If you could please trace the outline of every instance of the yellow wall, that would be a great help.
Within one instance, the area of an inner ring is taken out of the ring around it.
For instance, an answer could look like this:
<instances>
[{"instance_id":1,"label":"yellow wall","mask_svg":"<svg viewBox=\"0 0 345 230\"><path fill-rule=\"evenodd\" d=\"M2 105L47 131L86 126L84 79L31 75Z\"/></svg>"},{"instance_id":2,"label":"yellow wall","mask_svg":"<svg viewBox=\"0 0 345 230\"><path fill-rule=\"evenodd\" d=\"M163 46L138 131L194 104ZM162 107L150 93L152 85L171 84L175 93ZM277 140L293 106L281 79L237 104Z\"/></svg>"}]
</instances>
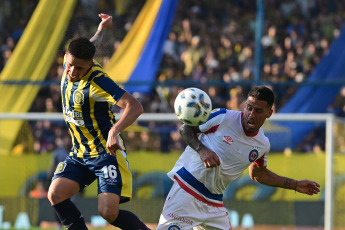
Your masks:
<instances>
[{"instance_id":1,"label":"yellow wall","mask_svg":"<svg viewBox=\"0 0 345 230\"><path fill-rule=\"evenodd\" d=\"M38 172L48 169L51 157L51 154L39 155L29 154L20 156L8 156L6 155L0 156L0 197L14 197L18 196L20 188L22 187L26 179ZM321 185L321 189L324 189L325 181L325 154L294 154L290 156L285 156L281 154L270 154L268 162L268 168L281 175L297 179L309 179L317 181ZM158 153L132 152L128 154L128 158L130 165L130 169L139 173L139 175L155 170L168 172L173 166L179 156L179 153L162 154ZM272 200L322 200L321 194L311 197L300 194L290 190L278 189L276 193L273 195ZM345 172L345 155L336 155L334 160L335 164L335 174L338 175ZM243 200L249 199L255 188L248 187L240 190L236 197ZM89 197L96 196L97 192L96 187L96 182L86 190L85 195ZM345 189L343 185L337 192L337 199L345 200L345 196L343 196Z\"/></svg>"}]
</instances>

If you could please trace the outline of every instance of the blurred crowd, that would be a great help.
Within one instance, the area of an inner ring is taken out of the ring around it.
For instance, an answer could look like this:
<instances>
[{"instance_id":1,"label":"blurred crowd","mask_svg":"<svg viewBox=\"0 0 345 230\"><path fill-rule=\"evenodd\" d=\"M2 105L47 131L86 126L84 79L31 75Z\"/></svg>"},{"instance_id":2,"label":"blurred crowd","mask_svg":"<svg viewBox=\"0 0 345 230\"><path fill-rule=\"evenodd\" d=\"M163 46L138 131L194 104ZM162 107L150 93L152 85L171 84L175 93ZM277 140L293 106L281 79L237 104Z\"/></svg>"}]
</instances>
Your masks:
<instances>
[{"instance_id":1,"label":"blurred crowd","mask_svg":"<svg viewBox=\"0 0 345 230\"><path fill-rule=\"evenodd\" d=\"M241 111L243 103L254 79L255 31L256 25L256 3L251 0L192 0L184 1L180 0L172 27L164 46L164 55L159 67L156 77L157 82L178 81L185 82L185 85L175 84L168 86L157 86L150 95L133 94L142 102L146 113L160 113L173 112L173 103L176 96L183 88L194 86L203 89L210 95L214 108L221 107ZM329 49L330 44L339 34L345 20L345 2L341 0L324 1L320 0L265 0L265 18L262 42L263 60L260 79L273 89L277 97L275 112L279 110L298 89L298 83L304 82ZM96 54L96 59L105 66L109 59L117 49L133 24L145 1L135 0L125 2L129 5L119 11L116 7L115 0L79 0L64 39L46 78L52 84L42 87L31 109L32 112L61 112L61 100L59 82L62 72L62 66L65 44L71 39L77 36L91 37L96 30L99 22L97 14L101 12L113 15L115 25L113 30L106 34ZM39 0L0 0L0 45L1 49L0 70L5 66ZM179 124L141 124L125 133L128 149L159 150L165 152L182 149L184 145L179 136L178 129ZM34 136L34 151L38 153L52 150L56 148L55 140L68 134L63 122L40 121L32 123L32 132ZM298 150L307 152L324 150L324 131L317 130L304 140ZM339 116L345 116L345 87L329 107L329 111Z\"/></svg>"}]
</instances>

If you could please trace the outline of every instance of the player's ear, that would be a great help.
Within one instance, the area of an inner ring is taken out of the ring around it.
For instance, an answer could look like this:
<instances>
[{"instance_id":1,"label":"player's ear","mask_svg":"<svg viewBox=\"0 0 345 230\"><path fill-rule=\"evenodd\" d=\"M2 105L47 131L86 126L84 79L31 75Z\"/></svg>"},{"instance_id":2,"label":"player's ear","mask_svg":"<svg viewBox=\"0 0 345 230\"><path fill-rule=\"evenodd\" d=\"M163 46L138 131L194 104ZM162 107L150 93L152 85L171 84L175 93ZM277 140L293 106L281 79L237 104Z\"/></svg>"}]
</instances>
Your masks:
<instances>
[{"instance_id":1,"label":"player's ear","mask_svg":"<svg viewBox=\"0 0 345 230\"><path fill-rule=\"evenodd\" d=\"M270 118L273 113L273 109L271 108L269 111L267 116L266 117L266 118Z\"/></svg>"}]
</instances>

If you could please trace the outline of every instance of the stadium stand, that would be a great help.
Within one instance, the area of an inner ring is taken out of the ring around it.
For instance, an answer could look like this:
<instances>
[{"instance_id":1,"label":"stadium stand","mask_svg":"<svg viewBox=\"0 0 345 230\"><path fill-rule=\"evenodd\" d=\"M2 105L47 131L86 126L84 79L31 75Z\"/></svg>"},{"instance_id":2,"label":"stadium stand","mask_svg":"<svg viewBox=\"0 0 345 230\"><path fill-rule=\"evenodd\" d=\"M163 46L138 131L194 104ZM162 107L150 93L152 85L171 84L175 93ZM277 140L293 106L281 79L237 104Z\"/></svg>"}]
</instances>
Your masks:
<instances>
[{"instance_id":1,"label":"stadium stand","mask_svg":"<svg viewBox=\"0 0 345 230\"><path fill-rule=\"evenodd\" d=\"M161 87L150 94L135 94L142 102L146 112L172 112L174 98L182 88L199 82L201 88L206 89L204 83L211 82L208 92L212 97L214 105L236 110L241 109L244 97L250 86L241 82L252 81L254 77L253 71L255 46L255 21L256 7L251 0L233 1L220 0L208 1L179 1L178 7L171 30L164 46L164 55L156 75L156 82L185 81L185 85L174 84ZM340 0L326 1L308 0L280 1L266 0L264 34L262 41L263 48L262 81L272 87L277 95L275 110L278 111L286 104L299 88L298 84L306 81L324 55L328 53L330 45L338 36L343 25L345 2ZM74 36L91 36L98 22L94 12L102 12L114 15L115 30L108 34L97 54L97 60L104 65L118 48L122 40L131 27L142 6L142 1L136 0L131 2L128 7L119 11L112 0L100 0L86 6L87 1L79 1L64 39L46 78L48 85L43 85L37 98L31 108L31 112L61 112L59 81L62 71L62 63L65 45ZM38 1L17 0L19 1L2 0L0 14L0 70L5 66ZM55 149L54 138L66 135L67 131L62 122L52 122L46 121L31 123L35 141L33 149L38 153ZM324 150L324 138L319 129L306 137L298 149L307 152L315 151L315 145ZM157 131L168 133L162 141L172 148L184 148L176 134L177 127L173 126ZM329 106L328 111L340 116L345 115L345 90L343 89Z\"/></svg>"}]
</instances>

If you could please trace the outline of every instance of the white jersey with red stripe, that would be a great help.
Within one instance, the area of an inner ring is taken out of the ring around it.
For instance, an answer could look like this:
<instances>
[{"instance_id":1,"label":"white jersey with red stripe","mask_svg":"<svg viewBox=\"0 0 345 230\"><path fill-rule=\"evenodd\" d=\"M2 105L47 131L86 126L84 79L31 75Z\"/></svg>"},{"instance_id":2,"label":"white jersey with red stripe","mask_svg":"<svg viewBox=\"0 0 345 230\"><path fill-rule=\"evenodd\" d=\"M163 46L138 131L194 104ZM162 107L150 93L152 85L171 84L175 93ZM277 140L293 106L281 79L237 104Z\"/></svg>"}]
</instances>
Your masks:
<instances>
[{"instance_id":1,"label":"white jersey with red stripe","mask_svg":"<svg viewBox=\"0 0 345 230\"><path fill-rule=\"evenodd\" d=\"M211 168L206 168L200 158L199 154L188 145L173 168L168 174L170 178L178 182L181 187L196 198L210 205L221 207L223 206L222 197L224 192L230 183L236 179L254 162L261 166L267 166L267 155L270 149L270 144L262 129L259 129L257 133L253 134L246 133L241 122L243 112L234 111L222 108L214 110L209 117L208 121L199 126L200 131L202 132L199 136L200 141L208 148L216 153L220 159L220 166Z\"/></svg>"}]
</instances>

